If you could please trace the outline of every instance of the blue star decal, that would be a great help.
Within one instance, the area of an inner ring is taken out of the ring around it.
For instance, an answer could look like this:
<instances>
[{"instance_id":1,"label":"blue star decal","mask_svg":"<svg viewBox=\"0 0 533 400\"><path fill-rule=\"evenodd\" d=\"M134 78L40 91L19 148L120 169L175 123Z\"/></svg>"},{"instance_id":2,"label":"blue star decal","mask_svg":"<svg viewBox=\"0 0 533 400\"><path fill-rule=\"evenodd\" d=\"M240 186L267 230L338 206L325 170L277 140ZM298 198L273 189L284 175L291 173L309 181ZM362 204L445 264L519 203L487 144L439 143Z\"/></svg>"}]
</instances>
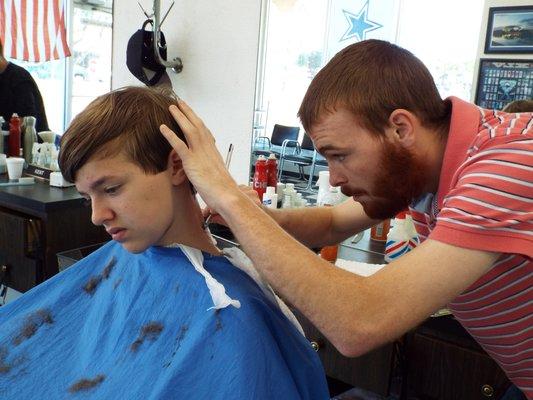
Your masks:
<instances>
[{"instance_id":1,"label":"blue star decal","mask_svg":"<svg viewBox=\"0 0 533 400\"><path fill-rule=\"evenodd\" d=\"M353 38L354 36L359 41L365 40L368 32L381 28L384 25L371 21L367 18L369 2L366 2L362 9L361 9L357 15L343 9L343 12L348 21L350 25L348 29L340 40L341 41Z\"/></svg>"}]
</instances>

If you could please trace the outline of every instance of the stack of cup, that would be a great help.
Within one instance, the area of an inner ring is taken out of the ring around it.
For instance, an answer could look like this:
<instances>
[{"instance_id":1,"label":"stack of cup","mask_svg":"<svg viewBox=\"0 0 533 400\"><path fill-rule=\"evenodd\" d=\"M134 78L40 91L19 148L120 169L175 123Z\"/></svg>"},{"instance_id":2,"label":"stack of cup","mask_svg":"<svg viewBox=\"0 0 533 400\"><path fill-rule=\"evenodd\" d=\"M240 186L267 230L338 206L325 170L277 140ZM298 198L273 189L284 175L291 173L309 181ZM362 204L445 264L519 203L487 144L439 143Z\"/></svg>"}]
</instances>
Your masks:
<instances>
[{"instance_id":1,"label":"stack of cup","mask_svg":"<svg viewBox=\"0 0 533 400\"><path fill-rule=\"evenodd\" d=\"M7 169L9 180L18 180L22 175L25 160L23 159L25 158L15 157L10 157L6 159Z\"/></svg>"}]
</instances>

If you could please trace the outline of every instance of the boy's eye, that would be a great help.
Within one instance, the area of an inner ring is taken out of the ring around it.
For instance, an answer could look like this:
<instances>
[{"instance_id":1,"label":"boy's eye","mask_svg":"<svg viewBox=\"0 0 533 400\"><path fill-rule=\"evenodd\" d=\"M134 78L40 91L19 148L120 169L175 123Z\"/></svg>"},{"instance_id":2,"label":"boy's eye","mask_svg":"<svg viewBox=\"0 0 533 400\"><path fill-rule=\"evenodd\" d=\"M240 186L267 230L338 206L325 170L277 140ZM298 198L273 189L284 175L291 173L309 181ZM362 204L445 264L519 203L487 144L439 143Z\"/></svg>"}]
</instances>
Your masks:
<instances>
[{"instance_id":1,"label":"boy's eye","mask_svg":"<svg viewBox=\"0 0 533 400\"><path fill-rule=\"evenodd\" d=\"M89 198L83 198L83 205L86 207L90 207L91 205L91 199Z\"/></svg>"},{"instance_id":2,"label":"boy's eye","mask_svg":"<svg viewBox=\"0 0 533 400\"><path fill-rule=\"evenodd\" d=\"M111 187L105 188L104 192L107 194L116 194L120 187L120 185L116 185Z\"/></svg>"}]
</instances>

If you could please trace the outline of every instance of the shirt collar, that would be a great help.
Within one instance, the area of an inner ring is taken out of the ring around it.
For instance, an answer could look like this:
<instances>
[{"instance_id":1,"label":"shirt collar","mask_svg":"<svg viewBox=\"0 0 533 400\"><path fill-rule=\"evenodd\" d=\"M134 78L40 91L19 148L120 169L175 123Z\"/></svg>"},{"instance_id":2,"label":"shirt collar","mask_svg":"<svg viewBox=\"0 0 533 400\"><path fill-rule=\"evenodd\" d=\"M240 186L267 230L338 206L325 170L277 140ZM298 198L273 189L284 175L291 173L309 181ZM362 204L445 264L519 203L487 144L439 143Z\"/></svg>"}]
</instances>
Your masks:
<instances>
[{"instance_id":1,"label":"shirt collar","mask_svg":"<svg viewBox=\"0 0 533 400\"><path fill-rule=\"evenodd\" d=\"M447 100L451 101L452 107L452 111L448 136L439 181L437 196L438 209L442 208L445 195L448 193L458 169L465 159L468 150L478 133L481 115L478 107L472 104L455 97L449 97Z\"/></svg>"}]
</instances>

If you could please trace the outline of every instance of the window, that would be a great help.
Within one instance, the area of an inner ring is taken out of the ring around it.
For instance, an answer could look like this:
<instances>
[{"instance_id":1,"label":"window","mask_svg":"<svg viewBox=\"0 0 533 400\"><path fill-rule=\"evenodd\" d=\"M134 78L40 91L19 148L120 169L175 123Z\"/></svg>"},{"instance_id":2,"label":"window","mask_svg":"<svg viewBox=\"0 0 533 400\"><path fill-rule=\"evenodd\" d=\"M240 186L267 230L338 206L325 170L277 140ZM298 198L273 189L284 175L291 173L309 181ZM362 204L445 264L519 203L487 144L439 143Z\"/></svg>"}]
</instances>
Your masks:
<instances>
[{"instance_id":1,"label":"window","mask_svg":"<svg viewBox=\"0 0 533 400\"><path fill-rule=\"evenodd\" d=\"M396 43L414 53L429 69L443 98L453 95L467 101L471 100L472 82L477 51L483 7L483 0L464 1L452 0L445 2L430 2L422 0L402 0L399 28Z\"/></svg>"},{"instance_id":2,"label":"window","mask_svg":"<svg viewBox=\"0 0 533 400\"><path fill-rule=\"evenodd\" d=\"M326 32L327 2L310 0L293 1L289 0L270 0L267 26L265 68L263 87L263 107L268 107L268 120L266 124L265 133L270 134L275 123L291 126L298 126L298 120L296 114L304 94L311 81L323 64L324 39Z\"/></svg>"},{"instance_id":3,"label":"window","mask_svg":"<svg viewBox=\"0 0 533 400\"><path fill-rule=\"evenodd\" d=\"M72 90L70 108L70 114L67 118L68 122L81 111L96 97L109 91L111 87L111 63L112 41L112 15L111 10L103 7L97 8L80 5L74 5L72 29L72 45L71 49L73 56L71 62L72 78Z\"/></svg>"},{"instance_id":4,"label":"window","mask_svg":"<svg viewBox=\"0 0 533 400\"><path fill-rule=\"evenodd\" d=\"M432 74L442 97L454 95L468 101L471 97L473 71L477 50L483 6L483 0L438 2L419 0L398 0L392 11L376 9L381 6L391 8L391 4L375 0L353 1L343 3L339 0L322 1L306 0L263 0L268 3L267 16L264 20L264 58L260 61L264 67L263 73L258 75L262 82L258 83L258 108L269 108L264 135L270 135L274 124L299 125L296 114L308 86L312 79L327 60L325 56L328 32L346 32L349 27L347 20L337 19L336 24L343 23L347 26L328 26L328 17L333 3L337 7L341 5L357 14L368 6L368 33L365 38L383 38L394 42L412 52L425 63ZM389 13L389 20L398 26L390 27L375 17Z\"/></svg>"}]
</instances>

